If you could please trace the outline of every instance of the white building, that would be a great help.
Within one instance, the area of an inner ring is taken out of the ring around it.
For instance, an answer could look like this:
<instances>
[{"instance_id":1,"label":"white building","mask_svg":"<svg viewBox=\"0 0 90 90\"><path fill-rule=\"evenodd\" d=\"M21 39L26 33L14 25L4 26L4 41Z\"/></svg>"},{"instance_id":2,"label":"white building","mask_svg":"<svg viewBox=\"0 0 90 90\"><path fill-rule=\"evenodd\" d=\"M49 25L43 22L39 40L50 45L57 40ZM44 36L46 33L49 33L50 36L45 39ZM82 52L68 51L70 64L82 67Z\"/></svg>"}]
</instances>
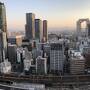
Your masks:
<instances>
[{"instance_id":1,"label":"white building","mask_svg":"<svg viewBox=\"0 0 90 90\"><path fill-rule=\"evenodd\" d=\"M4 60L6 61L0 63L0 72L5 74L6 73L11 73L11 64L12 63L8 62L8 60Z\"/></svg>"},{"instance_id":2,"label":"white building","mask_svg":"<svg viewBox=\"0 0 90 90\"><path fill-rule=\"evenodd\" d=\"M29 71L31 65L33 61L32 57L32 53L30 51L29 52L27 48L17 48L17 60L19 63L22 62L24 66L24 68L23 66L24 70Z\"/></svg>"},{"instance_id":3,"label":"white building","mask_svg":"<svg viewBox=\"0 0 90 90\"><path fill-rule=\"evenodd\" d=\"M17 52L16 50L17 56L17 62L20 63L22 58L21 55L23 52L23 48L19 47L21 48L17 48Z\"/></svg>"},{"instance_id":4,"label":"white building","mask_svg":"<svg viewBox=\"0 0 90 90\"><path fill-rule=\"evenodd\" d=\"M32 57L32 53L30 52L25 48L23 51L24 64L24 70L29 71L31 65L33 61Z\"/></svg>"}]
</instances>

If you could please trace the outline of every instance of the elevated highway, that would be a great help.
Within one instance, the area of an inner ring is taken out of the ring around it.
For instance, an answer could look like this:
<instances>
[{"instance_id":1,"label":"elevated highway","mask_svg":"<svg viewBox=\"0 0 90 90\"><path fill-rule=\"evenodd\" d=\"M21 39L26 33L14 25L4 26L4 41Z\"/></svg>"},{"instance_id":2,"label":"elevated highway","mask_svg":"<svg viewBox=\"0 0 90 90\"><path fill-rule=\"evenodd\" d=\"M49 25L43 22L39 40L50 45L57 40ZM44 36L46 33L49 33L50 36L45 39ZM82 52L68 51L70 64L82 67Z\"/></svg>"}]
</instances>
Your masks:
<instances>
[{"instance_id":1,"label":"elevated highway","mask_svg":"<svg viewBox=\"0 0 90 90\"><path fill-rule=\"evenodd\" d=\"M68 86L69 85L86 85L84 84L89 85L90 85L90 75L74 75L70 76L72 75L64 76L55 76L47 75L49 76L41 75L32 75L24 76L20 76L8 74L4 75L6 74L0 76L0 81L2 81L6 82L4 81L9 82L18 82L25 83L23 82L30 83L35 83L44 84L48 86L60 86L63 85L61 86L66 85Z\"/></svg>"}]
</instances>

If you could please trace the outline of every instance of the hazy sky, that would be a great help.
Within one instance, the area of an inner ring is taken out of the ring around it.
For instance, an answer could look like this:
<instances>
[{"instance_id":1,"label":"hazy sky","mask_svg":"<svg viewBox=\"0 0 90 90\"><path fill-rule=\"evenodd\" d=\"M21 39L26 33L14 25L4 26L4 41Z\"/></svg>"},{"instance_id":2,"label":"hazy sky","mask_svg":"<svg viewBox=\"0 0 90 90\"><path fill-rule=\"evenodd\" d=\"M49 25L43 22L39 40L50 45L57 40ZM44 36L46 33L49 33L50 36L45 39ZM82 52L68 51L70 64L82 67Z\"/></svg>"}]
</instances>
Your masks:
<instances>
[{"instance_id":1,"label":"hazy sky","mask_svg":"<svg viewBox=\"0 0 90 90\"><path fill-rule=\"evenodd\" d=\"M36 18L47 19L48 21L48 25L49 29L53 29L53 30L57 29L66 28L66 29L69 28L75 28L76 24L76 21L80 18L89 18L90 16L90 0L0 0L0 1L4 2L6 6L7 16L8 30L24 30L25 20L25 13L28 12L32 12L36 14Z\"/></svg>"}]
</instances>

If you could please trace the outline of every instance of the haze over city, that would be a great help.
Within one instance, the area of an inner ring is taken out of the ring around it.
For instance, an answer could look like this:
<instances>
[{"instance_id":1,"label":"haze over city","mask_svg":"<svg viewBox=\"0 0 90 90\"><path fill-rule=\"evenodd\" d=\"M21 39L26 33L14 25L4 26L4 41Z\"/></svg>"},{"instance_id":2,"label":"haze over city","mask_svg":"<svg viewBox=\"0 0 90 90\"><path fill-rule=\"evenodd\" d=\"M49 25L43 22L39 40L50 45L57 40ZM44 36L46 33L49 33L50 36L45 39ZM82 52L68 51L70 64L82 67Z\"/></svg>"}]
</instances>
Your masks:
<instances>
[{"instance_id":1,"label":"haze over city","mask_svg":"<svg viewBox=\"0 0 90 90\"><path fill-rule=\"evenodd\" d=\"M76 21L80 18L86 18L88 17L89 19L90 14L89 10L90 8L90 4L89 6L90 0L52 0L54 1L50 0L2 0L0 1L4 2L7 8L6 10L7 12L7 18L8 30L13 31L13 30L17 31L21 30L25 30L24 25L25 27L25 13L32 12L36 14L36 18L47 19L48 21L48 30L64 30L69 29L67 30L75 29L76 25Z\"/></svg>"}]
</instances>

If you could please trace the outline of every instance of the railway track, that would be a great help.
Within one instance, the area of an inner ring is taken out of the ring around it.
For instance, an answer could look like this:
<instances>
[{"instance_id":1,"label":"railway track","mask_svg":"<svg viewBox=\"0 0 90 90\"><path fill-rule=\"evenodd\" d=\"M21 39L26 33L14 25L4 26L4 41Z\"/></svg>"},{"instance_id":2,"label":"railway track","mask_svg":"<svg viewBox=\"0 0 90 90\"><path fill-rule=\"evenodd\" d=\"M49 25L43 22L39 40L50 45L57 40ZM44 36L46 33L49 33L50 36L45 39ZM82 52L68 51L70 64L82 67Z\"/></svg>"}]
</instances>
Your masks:
<instances>
[{"instance_id":1,"label":"railway track","mask_svg":"<svg viewBox=\"0 0 90 90\"><path fill-rule=\"evenodd\" d=\"M86 82L86 84L90 84L90 75L74 75L62 76L58 76L44 75L28 75L24 76L26 75L21 76L23 75L19 76L21 75L7 74L4 74L0 75L0 81L15 82L19 82L34 83L39 83L49 85L67 85L74 84L78 84L82 85L80 84L84 85Z\"/></svg>"}]
</instances>

